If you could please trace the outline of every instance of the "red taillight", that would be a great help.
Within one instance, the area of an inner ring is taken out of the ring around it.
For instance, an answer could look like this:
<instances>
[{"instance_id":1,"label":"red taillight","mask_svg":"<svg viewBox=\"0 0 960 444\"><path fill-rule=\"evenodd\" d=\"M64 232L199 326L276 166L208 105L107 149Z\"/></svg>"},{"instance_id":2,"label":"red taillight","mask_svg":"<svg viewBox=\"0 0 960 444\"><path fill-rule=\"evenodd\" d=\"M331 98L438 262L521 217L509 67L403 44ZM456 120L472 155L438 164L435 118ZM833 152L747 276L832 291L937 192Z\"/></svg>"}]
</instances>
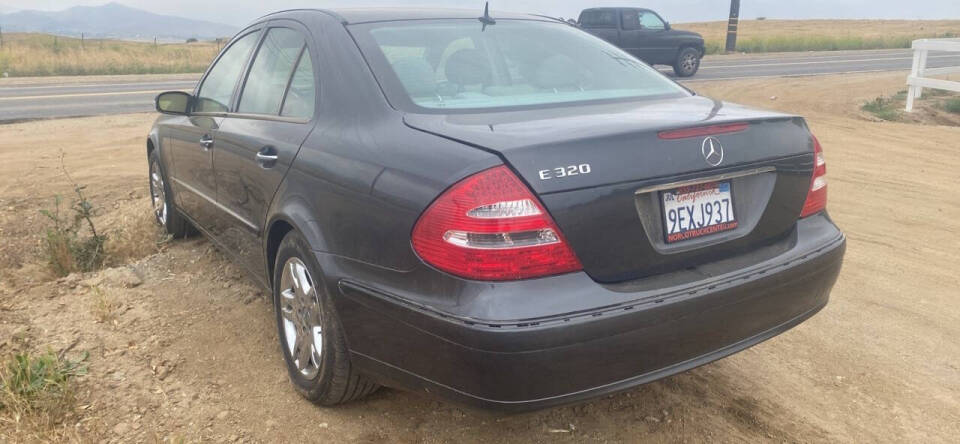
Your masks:
<instances>
[{"instance_id":1,"label":"red taillight","mask_svg":"<svg viewBox=\"0 0 960 444\"><path fill-rule=\"evenodd\" d=\"M424 261L441 270L466 278L478 280L517 280L559 274L581 270L582 266L557 226L528 188L504 165L480 172L461 181L442 194L421 216L413 230L412 243L415 250Z\"/></svg>"},{"instance_id":2,"label":"red taillight","mask_svg":"<svg viewBox=\"0 0 960 444\"><path fill-rule=\"evenodd\" d=\"M695 137L711 135L726 134L744 131L749 127L749 123L733 123L731 124L723 124L673 130L662 131L657 134L660 139L670 140Z\"/></svg>"},{"instance_id":3,"label":"red taillight","mask_svg":"<svg viewBox=\"0 0 960 444\"><path fill-rule=\"evenodd\" d=\"M801 218L815 214L824 210L826 206L827 198L826 165L822 147L817 138L813 135L814 147L814 169L807 197L801 213Z\"/></svg>"}]
</instances>

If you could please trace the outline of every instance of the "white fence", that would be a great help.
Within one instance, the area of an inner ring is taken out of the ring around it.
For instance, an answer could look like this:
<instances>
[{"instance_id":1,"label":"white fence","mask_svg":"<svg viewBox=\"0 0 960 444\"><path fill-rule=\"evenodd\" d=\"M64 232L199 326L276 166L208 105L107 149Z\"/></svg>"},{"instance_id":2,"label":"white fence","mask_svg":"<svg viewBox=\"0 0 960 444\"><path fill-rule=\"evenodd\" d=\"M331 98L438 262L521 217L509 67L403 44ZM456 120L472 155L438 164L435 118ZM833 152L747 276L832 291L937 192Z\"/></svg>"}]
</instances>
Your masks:
<instances>
[{"instance_id":1,"label":"white fence","mask_svg":"<svg viewBox=\"0 0 960 444\"><path fill-rule=\"evenodd\" d=\"M944 51L960 53L960 39L922 39L913 41L914 56L912 70L907 82L909 89L907 96L906 111L912 111L915 99L920 98L924 87L960 92L960 82L925 77L956 73L960 73L960 66L937 68L926 68L929 51Z\"/></svg>"}]
</instances>

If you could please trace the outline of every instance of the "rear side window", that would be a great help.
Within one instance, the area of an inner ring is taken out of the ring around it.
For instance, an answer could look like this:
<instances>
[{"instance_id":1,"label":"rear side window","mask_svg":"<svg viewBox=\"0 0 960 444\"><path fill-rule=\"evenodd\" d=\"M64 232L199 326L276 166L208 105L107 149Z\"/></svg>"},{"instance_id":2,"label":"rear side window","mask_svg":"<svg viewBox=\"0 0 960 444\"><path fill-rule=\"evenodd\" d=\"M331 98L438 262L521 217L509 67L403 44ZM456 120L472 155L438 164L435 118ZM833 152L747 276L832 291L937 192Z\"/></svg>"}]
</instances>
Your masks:
<instances>
[{"instance_id":1,"label":"rear side window","mask_svg":"<svg viewBox=\"0 0 960 444\"><path fill-rule=\"evenodd\" d=\"M289 117L309 119L313 117L316 95L316 84L312 61L309 51L304 50L291 80L289 88L283 104L281 115L285 117Z\"/></svg>"},{"instance_id":2,"label":"rear side window","mask_svg":"<svg viewBox=\"0 0 960 444\"><path fill-rule=\"evenodd\" d=\"M197 95L197 99L194 112L227 112L235 87L252 50L258 39L259 31L243 36L228 48L212 68L201 86Z\"/></svg>"},{"instance_id":3,"label":"rear side window","mask_svg":"<svg viewBox=\"0 0 960 444\"><path fill-rule=\"evenodd\" d=\"M580 25L587 27L617 27L617 10L593 10L583 12L580 18Z\"/></svg>"},{"instance_id":4,"label":"rear side window","mask_svg":"<svg viewBox=\"0 0 960 444\"><path fill-rule=\"evenodd\" d=\"M271 28L264 39L249 72L239 103L238 112L254 114L279 115L285 92L305 46L305 38L298 32L288 28Z\"/></svg>"}]
</instances>

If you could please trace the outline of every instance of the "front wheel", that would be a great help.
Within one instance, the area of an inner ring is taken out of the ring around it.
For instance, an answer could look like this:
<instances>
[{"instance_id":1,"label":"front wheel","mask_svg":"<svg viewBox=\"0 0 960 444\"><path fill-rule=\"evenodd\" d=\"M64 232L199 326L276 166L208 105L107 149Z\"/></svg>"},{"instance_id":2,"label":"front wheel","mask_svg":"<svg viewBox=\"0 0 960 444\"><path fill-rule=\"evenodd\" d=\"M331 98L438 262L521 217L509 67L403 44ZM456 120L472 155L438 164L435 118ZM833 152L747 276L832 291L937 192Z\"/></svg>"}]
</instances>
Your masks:
<instances>
[{"instance_id":1,"label":"front wheel","mask_svg":"<svg viewBox=\"0 0 960 444\"><path fill-rule=\"evenodd\" d=\"M673 66L675 74L679 77L689 77L694 75L698 70L700 65L701 57L700 51L694 48L689 47L681 49Z\"/></svg>"},{"instance_id":2,"label":"front wheel","mask_svg":"<svg viewBox=\"0 0 960 444\"><path fill-rule=\"evenodd\" d=\"M183 238L192 234L192 228L189 223L177 210L173 201L173 196L164 169L157 151L153 149L148 156L149 168L149 180L151 200L154 218L168 234L175 238Z\"/></svg>"},{"instance_id":3,"label":"front wheel","mask_svg":"<svg viewBox=\"0 0 960 444\"><path fill-rule=\"evenodd\" d=\"M343 332L329 297L320 280L319 267L307 242L298 232L292 231L282 240L275 263L273 293L279 337L290 379L297 391L307 399L317 404L328 406L344 403L366 396L380 387L356 371L351 364Z\"/></svg>"}]
</instances>

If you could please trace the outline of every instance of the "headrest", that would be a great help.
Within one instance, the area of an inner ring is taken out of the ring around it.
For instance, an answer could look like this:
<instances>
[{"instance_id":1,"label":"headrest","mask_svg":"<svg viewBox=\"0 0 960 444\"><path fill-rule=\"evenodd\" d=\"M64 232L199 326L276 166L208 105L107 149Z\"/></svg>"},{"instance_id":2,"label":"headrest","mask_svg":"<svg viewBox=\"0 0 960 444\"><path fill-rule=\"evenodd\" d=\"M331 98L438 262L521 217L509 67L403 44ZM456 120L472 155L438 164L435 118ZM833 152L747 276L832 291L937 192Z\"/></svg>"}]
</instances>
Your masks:
<instances>
[{"instance_id":1,"label":"headrest","mask_svg":"<svg viewBox=\"0 0 960 444\"><path fill-rule=\"evenodd\" d=\"M581 78L580 68L575 61L564 55L553 55L544 60L538 67L536 71L536 85L541 88L553 89L558 88L575 86L579 85Z\"/></svg>"},{"instance_id":2,"label":"headrest","mask_svg":"<svg viewBox=\"0 0 960 444\"><path fill-rule=\"evenodd\" d=\"M395 61L391 64L397 76L410 96L419 96L432 95L436 93L436 80L434 71L430 64L424 59L416 57L406 57Z\"/></svg>"},{"instance_id":3,"label":"headrest","mask_svg":"<svg viewBox=\"0 0 960 444\"><path fill-rule=\"evenodd\" d=\"M446 62L445 72L448 81L461 86L465 85L486 84L490 84L492 77L492 70L487 57L482 51L475 49L462 49L452 54Z\"/></svg>"}]
</instances>

